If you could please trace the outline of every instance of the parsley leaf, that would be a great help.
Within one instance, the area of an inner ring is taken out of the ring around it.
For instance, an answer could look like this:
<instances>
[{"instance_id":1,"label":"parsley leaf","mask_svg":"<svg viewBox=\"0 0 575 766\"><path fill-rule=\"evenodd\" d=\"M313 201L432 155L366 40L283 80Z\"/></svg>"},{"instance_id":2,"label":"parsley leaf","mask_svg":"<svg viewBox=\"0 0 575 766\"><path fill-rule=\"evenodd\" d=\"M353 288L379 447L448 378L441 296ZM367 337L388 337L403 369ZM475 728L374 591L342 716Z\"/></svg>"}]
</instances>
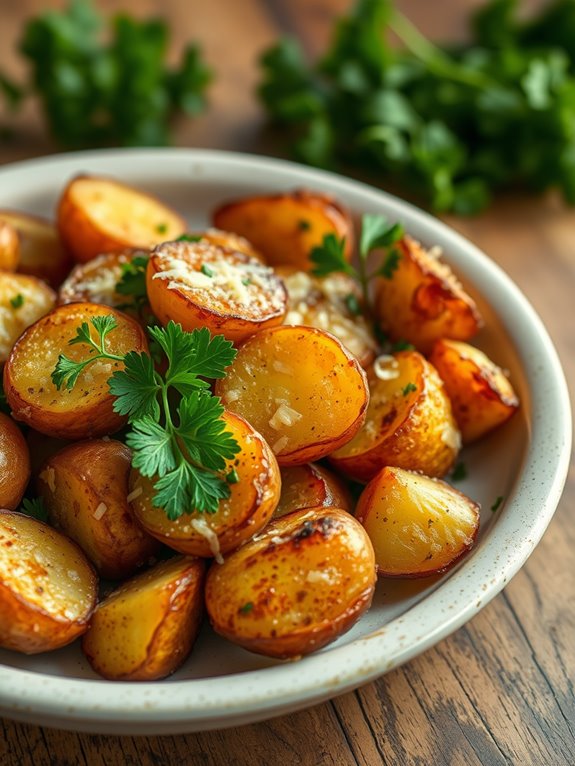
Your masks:
<instances>
[{"instance_id":1,"label":"parsley leaf","mask_svg":"<svg viewBox=\"0 0 575 766\"><path fill-rule=\"evenodd\" d=\"M402 225L398 223L390 224L385 216L377 214L364 214L362 217L362 223L360 243L360 254L363 259L366 259L370 251L382 247L388 247L402 237L404 233Z\"/></svg>"},{"instance_id":2,"label":"parsley leaf","mask_svg":"<svg viewBox=\"0 0 575 766\"><path fill-rule=\"evenodd\" d=\"M16 309L20 308L24 303L24 296L20 293L19 293L10 299L10 303L13 308Z\"/></svg>"},{"instance_id":3,"label":"parsley leaf","mask_svg":"<svg viewBox=\"0 0 575 766\"><path fill-rule=\"evenodd\" d=\"M355 271L347 261L344 254L345 250L345 238L338 238L334 233L329 233L323 237L322 244L314 247L310 253L310 259L313 265L312 274L316 276L325 276L335 272L342 272L354 275Z\"/></svg>"},{"instance_id":4,"label":"parsley leaf","mask_svg":"<svg viewBox=\"0 0 575 766\"><path fill-rule=\"evenodd\" d=\"M125 369L114 371L108 383L110 391L116 398L113 405L114 411L122 415L126 415L133 419L138 419L148 415L158 421L160 414L160 407L158 403L158 395L162 390L161 384L156 377L153 360L149 354L130 351L124 358Z\"/></svg>"},{"instance_id":5,"label":"parsley leaf","mask_svg":"<svg viewBox=\"0 0 575 766\"><path fill-rule=\"evenodd\" d=\"M177 465L171 433L149 416L144 416L135 421L132 425L132 429L126 436L126 444L134 451L132 463L144 476L151 477L156 475L160 477L164 476L170 471L174 470Z\"/></svg>"},{"instance_id":6,"label":"parsley leaf","mask_svg":"<svg viewBox=\"0 0 575 766\"><path fill-rule=\"evenodd\" d=\"M175 432L185 446L188 455L193 461L213 470L220 471L226 467L226 458L231 452L239 452L239 446L229 433L225 431L225 423L221 420L224 410L218 397L206 396L201 392L195 391L182 400L178 412L180 422Z\"/></svg>"},{"instance_id":7,"label":"parsley leaf","mask_svg":"<svg viewBox=\"0 0 575 766\"><path fill-rule=\"evenodd\" d=\"M146 272L149 256L145 255L137 255L129 261L121 264L121 273L120 278L116 285L115 290L118 294L132 297L134 301L138 306L147 301Z\"/></svg>"},{"instance_id":8,"label":"parsley leaf","mask_svg":"<svg viewBox=\"0 0 575 766\"><path fill-rule=\"evenodd\" d=\"M48 513L42 498L38 497L32 499L24 498L21 508L21 512L38 520L46 522L48 519Z\"/></svg>"},{"instance_id":9,"label":"parsley leaf","mask_svg":"<svg viewBox=\"0 0 575 766\"><path fill-rule=\"evenodd\" d=\"M391 249L386 255L385 259L381 267L378 269L377 274L389 280L393 278L393 274L399 267L399 263L402 257L400 252L396 249Z\"/></svg>"}]
</instances>

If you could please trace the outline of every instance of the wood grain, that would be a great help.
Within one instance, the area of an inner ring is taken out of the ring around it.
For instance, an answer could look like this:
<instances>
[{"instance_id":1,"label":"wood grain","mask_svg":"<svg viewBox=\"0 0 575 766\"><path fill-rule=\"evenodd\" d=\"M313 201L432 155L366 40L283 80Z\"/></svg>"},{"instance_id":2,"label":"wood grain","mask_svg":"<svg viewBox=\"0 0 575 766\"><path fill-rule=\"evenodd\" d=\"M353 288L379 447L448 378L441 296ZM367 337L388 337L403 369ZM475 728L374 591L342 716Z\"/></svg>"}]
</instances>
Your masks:
<instances>
[{"instance_id":1,"label":"wood grain","mask_svg":"<svg viewBox=\"0 0 575 766\"><path fill-rule=\"evenodd\" d=\"M210 766L327 765L452 766L572 766L575 762L575 524L575 471L572 463L567 486L555 518L537 549L506 590L460 631L410 663L359 690L309 710L256 725L185 736L137 738L76 734L3 720L0 742L1 766L89 766L193 764ZM298 34L310 55L316 55L324 45L333 18L352 4L346 0L222 0L210 3L199 0L106 0L99 4L104 11L126 9L143 16L153 13L164 14L175 31L173 56L186 38L198 37L218 74L208 113L195 122L178 125L177 144L278 154L282 150L272 143L252 90L258 78L255 63L258 53L281 33ZM448 218L448 222L492 256L519 285L544 320L559 350L570 386L575 380L575 337L572 308L575 295L575 214L551 195L543 199L505 198L483 215L473 219ZM404 0L398 3L427 35L442 39L464 36L468 10L480 4L478 0L446 0L439 4L423 0ZM19 74L19 61L12 49L24 19L47 5L43 0L0 1L0 68ZM0 163L47 153L56 149L44 132L37 112L31 106L20 119L14 143L0 145Z\"/></svg>"}]
</instances>

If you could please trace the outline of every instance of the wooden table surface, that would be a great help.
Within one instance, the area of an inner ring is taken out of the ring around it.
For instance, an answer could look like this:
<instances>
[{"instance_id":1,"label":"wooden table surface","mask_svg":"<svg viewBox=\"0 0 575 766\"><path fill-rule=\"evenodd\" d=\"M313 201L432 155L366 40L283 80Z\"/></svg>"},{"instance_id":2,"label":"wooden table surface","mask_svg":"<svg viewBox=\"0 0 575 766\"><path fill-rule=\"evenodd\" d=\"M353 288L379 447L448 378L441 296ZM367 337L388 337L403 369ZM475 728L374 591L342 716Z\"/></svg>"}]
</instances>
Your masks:
<instances>
[{"instance_id":1,"label":"wooden table surface","mask_svg":"<svg viewBox=\"0 0 575 766\"><path fill-rule=\"evenodd\" d=\"M401 766L483 765L554 766L575 764L575 476L572 463L567 486L556 514L540 545L507 588L467 625L423 655L365 687L308 710L256 725L184 736L139 738L77 734L1 720L0 765L9 766L56 764L82 766L185 764L211 765L328 764L335 766L390 764ZM163 14L173 27L175 50L188 37L199 39L219 76L211 92L211 109L196 122L179 128L177 145L270 153L270 145L264 131L264 116L253 96L256 54L282 33L298 33L311 56L323 48L332 19L351 5L348 0L108 0L99 4L104 11L128 10L142 15ZM482 248L512 276L540 314L556 344L569 382L575 381L575 338L572 315L575 293L575 212L550 199L506 198L479 217L471 219L449 217L448 222ZM438 38L464 36L466 14L479 0L404 0L398 4L426 34ZM43 0L0 0L0 66L16 74L20 71L14 48L23 20L43 7L63 5ZM0 145L0 164L55 151L33 108L22 115L14 142Z\"/></svg>"}]
</instances>

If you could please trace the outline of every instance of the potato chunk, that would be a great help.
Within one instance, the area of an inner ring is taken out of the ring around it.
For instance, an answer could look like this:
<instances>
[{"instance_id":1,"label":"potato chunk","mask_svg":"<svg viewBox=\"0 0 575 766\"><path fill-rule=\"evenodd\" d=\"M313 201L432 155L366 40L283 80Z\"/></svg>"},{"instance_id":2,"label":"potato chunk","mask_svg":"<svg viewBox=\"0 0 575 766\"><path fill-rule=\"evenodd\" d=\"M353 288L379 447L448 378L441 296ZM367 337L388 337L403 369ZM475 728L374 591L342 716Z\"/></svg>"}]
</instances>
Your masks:
<instances>
[{"instance_id":1,"label":"potato chunk","mask_svg":"<svg viewBox=\"0 0 575 766\"><path fill-rule=\"evenodd\" d=\"M56 649L69 643L86 631L97 598L97 579L93 570L79 547L59 532L39 521L22 514L0 509L0 647L30 654Z\"/></svg>"},{"instance_id":2,"label":"potato chunk","mask_svg":"<svg viewBox=\"0 0 575 766\"><path fill-rule=\"evenodd\" d=\"M50 311L54 307L56 298L54 291L43 281L31 276L0 271L0 364L6 361L14 344L24 330Z\"/></svg>"},{"instance_id":3,"label":"potato chunk","mask_svg":"<svg viewBox=\"0 0 575 766\"><path fill-rule=\"evenodd\" d=\"M8 403L12 410L13 417L48 435L70 440L101 436L115 432L124 425L126 419L113 411L113 399L107 382L114 370L123 368L123 362L99 360L82 370L74 389L57 390L50 377L61 353L76 361L89 358L89 350L82 344L68 345L80 325L96 316L113 315L118 325L106 338L107 348L112 354L123 355L130 351L147 351L147 342L143 330L135 320L119 311L94 304L78 303L58 307L27 329L14 346L4 369L4 387Z\"/></svg>"},{"instance_id":4,"label":"potato chunk","mask_svg":"<svg viewBox=\"0 0 575 766\"><path fill-rule=\"evenodd\" d=\"M279 194L249 197L230 202L218 208L212 216L216 227L242 235L263 254L267 262L274 266L289 265L302 270L310 270L309 253L313 247L321 244L324 236L331 233L345 240L345 254L348 259L352 257L354 243L353 226L349 213L331 197L325 194L304 190L298 190Z\"/></svg>"},{"instance_id":5,"label":"potato chunk","mask_svg":"<svg viewBox=\"0 0 575 766\"><path fill-rule=\"evenodd\" d=\"M352 497L345 483L327 469L311 462L303 465L293 466L287 466L281 469L282 490L279 503L274 513L274 519L294 511L312 507L336 507L351 512L353 507Z\"/></svg>"},{"instance_id":6,"label":"potato chunk","mask_svg":"<svg viewBox=\"0 0 575 766\"><path fill-rule=\"evenodd\" d=\"M18 234L15 228L10 224L0 218L0 269L6 271L15 271L18 265L20 258L20 246Z\"/></svg>"},{"instance_id":7,"label":"potato chunk","mask_svg":"<svg viewBox=\"0 0 575 766\"><path fill-rule=\"evenodd\" d=\"M131 452L125 445L115 440L90 440L69 445L47 460L37 479L37 487L47 509L50 522L79 544L102 577L112 579L122 579L131 575L157 552L159 545L156 540L145 532L138 523L128 503L128 479L131 468Z\"/></svg>"},{"instance_id":8,"label":"potato chunk","mask_svg":"<svg viewBox=\"0 0 575 766\"><path fill-rule=\"evenodd\" d=\"M384 333L388 334L392 340L405 340L416 346L422 353L427 353L437 339L445 337L466 340L474 336L483 323L475 302L465 291L448 266L410 237L406 236L396 246L399 257L397 269L387 278L380 277L376 282L375 314Z\"/></svg>"},{"instance_id":9,"label":"potato chunk","mask_svg":"<svg viewBox=\"0 0 575 766\"><path fill-rule=\"evenodd\" d=\"M333 336L314 328L283 326L259 332L242 345L225 378L217 381L215 390L225 406L246 418L271 446L281 466L300 464L319 459L351 439L363 423L369 397L365 375L359 364Z\"/></svg>"},{"instance_id":10,"label":"potato chunk","mask_svg":"<svg viewBox=\"0 0 575 766\"><path fill-rule=\"evenodd\" d=\"M7 415L0 413L0 508L14 510L19 506L28 483L31 471L30 456L28 446L20 430L14 421Z\"/></svg>"},{"instance_id":11,"label":"potato chunk","mask_svg":"<svg viewBox=\"0 0 575 766\"><path fill-rule=\"evenodd\" d=\"M163 562L125 582L100 604L93 616L90 627L83 639L82 648L94 670L105 678L113 680L150 681L163 678L174 672L185 660L191 651L200 626L203 610L203 586L205 563L200 559L177 557Z\"/></svg>"},{"instance_id":12,"label":"potato chunk","mask_svg":"<svg viewBox=\"0 0 575 766\"><path fill-rule=\"evenodd\" d=\"M116 287L122 276L122 267L127 264L137 256L148 256L148 251L134 250L127 250L123 252L101 254L87 262L76 265L61 285L58 292L58 305L76 302L90 302L115 307L122 307L131 302L132 296L122 295L116 291Z\"/></svg>"},{"instance_id":13,"label":"potato chunk","mask_svg":"<svg viewBox=\"0 0 575 766\"><path fill-rule=\"evenodd\" d=\"M364 526L373 545L379 574L394 577L422 577L444 572L452 566L473 546L479 527L479 506L466 496L443 481L397 468L387 467L382 469L366 487L359 500L355 516Z\"/></svg>"},{"instance_id":14,"label":"potato chunk","mask_svg":"<svg viewBox=\"0 0 575 766\"><path fill-rule=\"evenodd\" d=\"M223 565L213 565L208 574L206 589L206 606L213 628L226 638L251 651L279 658L296 657L315 651L335 639L350 628L370 606L376 581L373 549L364 528L349 514L339 509L321 508L295 512L274 521L255 539L240 548L228 557Z\"/></svg>"},{"instance_id":15,"label":"potato chunk","mask_svg":"<svg viewBox=\"0 0 575 766\"><path fill-rule=\"evenodd\" d=\"M391 465L423 472L432 476L444 476L455 460L461 445L460 437L443 384L436 370L417 351L403 351L394 355L379 357L370 374L370 402L365 423L355 437L330 455L330 461L338 470L359 481L368 481L384 466Z\"/></svg>"},{"instance_id":16,"label":"potato chunk","mask_svg":"<svg viewBox=\"0 0 575 766\"><path fill-rule=\"evenodd\" d=\"M156 198L137 189L109 178L83 175L72 179L64 190L59 202L57 214L57 225L63 242L77 262L85 262L102 253L123 251L127 248L148 248L160 242L175 239L185 231L186 225L180 215Z\"/></svg>"},{"instance_id":17,"label":"potato chunk","mask_svg":"<svg viewBox=\"0 0 575 766\"><path fill-rule=\"evenodd\" d=\"M505 422L516 412L519 406L519 401L505 373L481 351L466 343L443 339L435 344L429 358L443 380L452 405L454 415L461 433L463 444L471 443Z\"/></svg>"},{"instance_id":18,"label":"potato chunk","mask_svg":"<svg viewBox=\"0 0 575 766\"><path fill-rule=\"evenodd\" d=\"M190 512L174 520L170 520L163 509L152 505L153 491L152 481L133 470L130 480L130 502L136 517L144 529L163 543L180 552L197 556L218 558L250 539L266 525L278 503L281 483L279 468L273 452L263 438L242 418L230 412L226 412L223 417L226 427L241 447L240 453L229 461L225 473L235 469L237 481L230 485L230 497L220 501L218 512L211 514L198 514L190 507Z\"/></svg>"}]
</instances>

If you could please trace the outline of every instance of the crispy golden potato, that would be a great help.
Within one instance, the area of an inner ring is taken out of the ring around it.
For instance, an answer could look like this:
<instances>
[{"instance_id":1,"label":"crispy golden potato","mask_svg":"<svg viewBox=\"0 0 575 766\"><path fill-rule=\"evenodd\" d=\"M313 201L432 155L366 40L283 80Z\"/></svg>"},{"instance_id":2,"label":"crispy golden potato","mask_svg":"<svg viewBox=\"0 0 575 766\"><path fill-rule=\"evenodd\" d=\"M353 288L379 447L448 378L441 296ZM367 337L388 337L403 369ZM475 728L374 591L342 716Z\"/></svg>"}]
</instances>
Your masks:
<instances>
[{"instance_id":1,"label":"crispy golden potato","mask_svg":"<svg viewBox=\"0 0 575 766\"><path fill-rule=\"evenodd\" d=\"M18 272L44 280L56 289L68 272L71 266L71 259L61 243L57 229L51 221L40 217L19 211L7 210L0 210L0 219L13 227L17 231L19 242L19 255Z\"/></svg>"},{"instance_id":2,"label":"crispy golden potato","mask_svg":"<svg viewBox=\"0 0 575 766\"><path fill-rule=\"evenodd\" d=\"M437 339L444 337L465 340L472 338L484 323L474 301L465 291L447 264L443 263L432 251L427 251L409 236L405 236L396 246L399 257L397 268L388 278L377 278L374 308L376 317L383 331L394 341L404 340L413 344L423 353L427 353Z\"/></svg>"},{"instance_id":3,"label":"crispy golden potato","mask_svg":"<svg viewBox=\"0 0 575 766\"><path fill-rule=\"evenodd\" d=\"M20 430L14 421L7 415L0 413L0 508L14 510L19 506L31 475L30 455L28 446Z\"/></svg>"},{"instance_id":4,"label":"crispy golden potato","mask_svg":"<svg viewBox=\"0 0 575 766\"><path fill-rule=\"evenodd\" d=\"M330 461L340 471L357 481L369 481L382 467L390 465L420 471L431 476L444 476L454 463L461 445L461 440L441 378L431 364L417 351L403 351L390 356L378 357L370 376L370 402L364 426L355 437L330 455Z\"/></svg>"},{"instance_id":5,"label":"crispy golden potato","mask_svg":"<svg viewBox=\"0 0 575 766\"><path fill-rule=\"evenodd\" d=\"M102 577L109 579L122 579L132 575L141 566L157 553L160 544L140 527L128 503L128 479L131 468L131 452L123 443L113 440L90 440L69 445L48 459L37 478L37 490L47 510L50 523L79 544Z\"/></svg>"},{"instance_id":6,"label":"crispy golden potato","mask_svg":"<svg viewBox=\"0 0 575 766\"><path fill-rule=\"evenodd\" d=\"M71 180L64 190L59 202L57 214L57 223L61 238L76 262L86 262L102 253L123 251L127 248L149 248L160 242L175 239L187 229L182 217L156 198L137 189L110 178L82 175Z\"/></svg>"},{"instance_id":7,"label":"crispy golden potato","mask_svg":"<svg viewBox=\"0 0 575 766\"><path fill-rule=\"evenodd\" d=\"M350 260L354 245L353 225L348 211L327 194L305 190L296 190L280 194L249 197L230 202L218 208L213 215L213 222L216 227L242 235L260 252L271 265L289 265L301 270L309 270L311 266L309 255L312 248L322 243L324 236L331 233L340 239L345 237L345 255Z\"/></svg>"},{"instance_id":8,"label":"crispy golden potato","mask_svg":"<svg viewBox=\"0 0 575 766\"><path fill-rule=\"evenodd\" d=\"M209 243L181 241L164 243L153 250L148 265L146 282L149 301L155 315L165 326L171 320L181 324L184 329L189 331L206 325L213 334L222 334L232 342L241 342L263 328L281 324L286 310L287 296L283 283L270 268L243 253L225 249Z\"/></svg>"},{"instance_id":9,"label":"crispy golden potato","mask_svg":"<svg viewBox=\"0 0 575 766\"><path fill-rule=\"evenodd\" d=\"M92 618L90 627L83 639L82 648L94 670L106 679L130 681L153 681L170 675L184 662L193 647L200 625L203 612L203 586L205 563L200 559L176 557L158 564L151 569L134 577L112 592L98 607Z\"/></svg>"},{"instance_id":10,"label":"crispy golden potato","mask_svg":"<svg viewBox=\"0 0 575 766\"><path fill-rule=\"evenodd\" d=\"M107 381L115 370L124 368L121 362L96 361L81 372L74 388L57 390L50 377L61 353L76 361L89 358L88 349L83 344L68 345L83 321L89 323L94 316L113 315L118 325L106 338L107 349L114 354L123 355L130 351L147 351L147 343L144 331L136 321L123 313L107 307L85 303L78 303L58 307L25 331L13 348L4 369L4 389L13 417L50 436L73 440L106 435L119 430L127 420L113 411L114 397L110 394Z\"/></svg>"},{"instance_id":11,"label":"crispy golden potato","mask_svg":"<svg viewBox=\"0 0 575 766\"><path fill-rule=\"evenodd\" d=\"M54 291L43 281L31 276L0 271L0 365L6 361L14 344L24 330L50 311L54 307L56 298Z\"/></svg>"},{"instance_id":12,"label":"crispy golden potato","mask_svg":"<svg viewBox=\"0 0 575 766\"><path fill-rule=\"evenodd\" d=\"M344 273L335 273L325 277L314 277L305 272L281 267L276 272L282 277L288 293L288 310L284 319L284 324L311 326L332 333L358 360L363 367L367 367L373 360L378 350L378 344L370 324L361 312L362 299L361 292L355 280Z\"/></svg>"},{"instance_id":13,"label":"crispy golden potato","mask_svg":"<svg viewBox=\"0 0 575 766\"><path fill-rule=\"evenodd\" d=\"M131 474L129 499L135 516L144 529L163 543L179 552L204 557L215 557L220 560L222 555L232 551L258 533L269 521L279 501L281 484L279 468L273 452L263 438L242 418L230 412L226 412L223 417L227 428L241 447L241 452L227 463L226 473L235 468L238 480L230 485L231 497L221 500L217 514L197 514L190 507L190 513L173 520L169 519L164 510L152 505L153 491L152 480L141 476L135 469Z\"/></svg>"},{"instance_id":14,"label":"crispy golden potato","mask_svg":"<svg viewBox=\"0 0 575 766\"><path fill-rule=\"evenodd\" d=\"M351 439L364 422L369 396L365 374L359 364L335 337L315 328L282 326L258 332L242 345L225 378L216 382L215 391L226 407L246 418L271 446L281 466L303 464L323 457Z\"/></svg>"},{"instance_id":15,"label":"crispy golden potato","mask_svg":"<svg viewBox=\"0 0 575 766\"><path fill-rule=\"evenodd\" d=\"M93 570L80 548L62 534L43 523L26 515L0 509L0 647L29 654L52 650L68 644L85 631L97 599L97 579Z\"/></svg>"},{"instance_id":16,"label":"crispy golden potato","mask_svg":"<svg viewBox=\"0 0 575 766\"><path fill-rule=\"evenodd\" d=\"M365 528L373 545L379 574L392 577L423 577L444 572L452 566L473 546L479 527L479 506L465 495L441 480L393 467L387 467L382 469L366 487L359 500L356 511L356 517Z\"/></svg>"},{"instance_id":17,"label":"crispy golden potato","mask_svg":"<svg viewBox=\"0 0 575 766\"><path fill-rule=\"evenodd\" d=\"M345 483L327 469L311 462L303 465L293 466L287 466L281 469L281 481L282 487L279 503L274 513L274 519L294 511L314 507L336 507L351 512L354 504L351 494Z\"/></svg>"},{"instance_id":18,"label":"crispy golden potato","mask_svg":"<svg viewBox=\"0 0 575 766\"><path fill-rule=\"evenodd\" d=\"M87 262L76 265L61 285L58 292L58 304L62 305L76 302L87 302L100 304L122 309L133 302L133 296L123 295L116 292L116 287L122 276L122 267L129 263L137 256L148 256L150 252L134 249L121 252L101 254Z\"/></svg>"},{"instance_id":19,"label":"crispy golden potato","mask_svg":"<svg viewBox=\"0 0 575 766\"><path fill-rule=\"evenodd\" d=\"M0 269L11 272L16 270L20 259L20 246L18 234L15 228L9 223L0 218Z\"/></svg>"},{"instance_id":20,"label":"crispy golden potato","mask_svg":"<svg viewBox=\"0 0 575 766\"><path fill-rule=\"evenodd\" d=\"M213 565L208 574L206 589L206 606L213 628L226 638L251 651L279 658L297 657L317 650L347 631L370 606L376 579L373 549L364 528L349 514L339 509L320 508L294 512L272 522L256 539L249 542L230 555L222 565Z\"/></svg>"},{"instance_id":21,"label":"crispy golden potato","mask_svg":"<svg viewBox=\"0 0 575 766\"><path fill-rule=\"evenodd\" d=\"M443 380L452 405L454 415L461 433L463 444L471 443L505 422L516 412L519 406L519 401L505 373L481 351L466 343L444 339L435 343L429 358Z\"/></svg>"}]
</instances>

